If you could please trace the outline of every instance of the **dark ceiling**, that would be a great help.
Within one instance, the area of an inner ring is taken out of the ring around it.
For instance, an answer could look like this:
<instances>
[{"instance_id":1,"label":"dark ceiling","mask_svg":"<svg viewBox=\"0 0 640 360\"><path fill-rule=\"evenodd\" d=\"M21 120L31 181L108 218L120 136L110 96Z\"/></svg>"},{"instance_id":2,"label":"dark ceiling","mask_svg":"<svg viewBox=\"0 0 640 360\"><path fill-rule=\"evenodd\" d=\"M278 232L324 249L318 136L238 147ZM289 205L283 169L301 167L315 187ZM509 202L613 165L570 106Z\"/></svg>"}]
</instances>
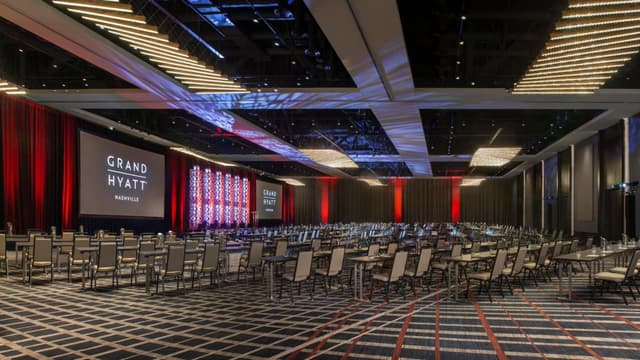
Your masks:
<instances>
[{"instance_id":1,"label":"dark ceiling","mask_svg":"<svg viewBox=\"0 0 640 360\"><path fill-rule=\"evenodd\" d=\"M178 42L183 49L249 88L307 87L356 87L352 79L302 0L273 1L263 0L129 0L136 13L144 15L150 23L155 25L172 40ZM102 34L137 56L142 56L125 44L115 35L84 22L92 29ZM80 21L85 21L73 13L66 12Z\"/></svg>"},{"instance_id":2,"label":"dark ceiling","mask_svg":"<svg viewBox=\"0 0 640 360\"><path fill-rule=\"evenodd\" d=\"M30 89L58 89L62 90L79 89L114 88L132 88L132 85L46 41L30 32L0 18L0 78Z\"/></svg>"},{"instance_id":3,"label":"dark ceiling","mask_svg":"<svg viewBox=\"0 0 640 360\"><path fill-rule=\"evenodd\" d=\"M557 20L566 6L567 0L484 0L480 1L462 0L433 0L427 1L397 0L411 67L416 87L489 87L510 88L513 84L524 72L543 47Z\"/></svg>"},{"instance_id":4,"label":"dark ceiling","mask_svg":"<svg viewBox=\"0 0 640 360\"><path fill-rule=\"evenodd\" d=\"M599 110L535 110L523 109L513 110L494 109L490 110L420 110L429 153L435 155L450 155L473 154L479 146L518 146L523 148L523 154L535 154L573 130L592 119L603 111ZM498 133L493 142L490 140Z\"/></svg>"},{"instance_id":5,"label":"dark ceiling","mask_svg":"<svg viewBox=\"0 0 640 360\"><path fill-rule=\"evenodd\" d=\"M288 110L233 110L233 112L259 126L285 141L298 148L337 148L350 155L367 155L398 154L396 149L371 110L330 110L322 109L296 110L290 109Z\"/></svg>"},{"instance_id":6,"label":"dark ceiling","mask_svg":"<svg viewBox=\"0 0 640 360\"><path fill-rule=\"evenodd\" d=\"M225 131L182 110L120 109L91 109L90 112L100 115L128 126L184 145L210 154L274 154L268 150L233 134Z\"/></svg>"},{"instance_id":7,"label":"dark ceiling","mask_svg":"<svg viewBox=\"0 0 640 360\"><path fill-rule=\"evenodd\" d=\"M414 81L416 87L463 87L510 88L525 72L544 46L567 4L567 0L484 0L480 1L462 0L433 0L427 1L397 0ZM640 54L636 55L607 82L603 88L640 88Z\"/></svg>"}]
</instances>

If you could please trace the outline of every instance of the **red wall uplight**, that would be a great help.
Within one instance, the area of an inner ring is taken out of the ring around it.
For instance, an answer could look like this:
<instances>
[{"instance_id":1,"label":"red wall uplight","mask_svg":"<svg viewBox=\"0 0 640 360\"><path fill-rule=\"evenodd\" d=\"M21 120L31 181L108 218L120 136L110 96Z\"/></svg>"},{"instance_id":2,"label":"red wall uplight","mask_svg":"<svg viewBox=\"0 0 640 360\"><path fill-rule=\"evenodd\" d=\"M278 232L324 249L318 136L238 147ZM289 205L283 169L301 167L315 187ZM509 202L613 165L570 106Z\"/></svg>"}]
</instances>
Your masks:
<instances>
[{"instance_id":1,"label":"red wall uplight","mask_svg":"<svg viewBox=\"0 0 640 360\"><path fill-rule=\"evenodd\" d=\"M403 213L402 209L403 203L403 188L405 181L404 179L397 178L393 180L394 186L394 222L398 223L402 222Z\"/></svg>"},{"instance_id":2,"label":"red wall uplight","mask_svg":"<svg viewBox=\"0 0 640 360\"><path fill-rule=\"evenodd\" d=\"M460 191L461 177L451 177L451 187L452 185L451 194L451 221L455 223L460 222Z\"/></svg>"},{"instance_id":3,"label":"red wall uplight","mask_svg":"<svg viewBox=\"0 0 640 360\"><path fill-rule=\"evenodd\" d=\"M320 191L320 198L321 196L320 203L321 207L320 208L320 219L322 224L328 224L329 214L329 179L324 179L319 179Z\"/></svg>"}]
</instances>

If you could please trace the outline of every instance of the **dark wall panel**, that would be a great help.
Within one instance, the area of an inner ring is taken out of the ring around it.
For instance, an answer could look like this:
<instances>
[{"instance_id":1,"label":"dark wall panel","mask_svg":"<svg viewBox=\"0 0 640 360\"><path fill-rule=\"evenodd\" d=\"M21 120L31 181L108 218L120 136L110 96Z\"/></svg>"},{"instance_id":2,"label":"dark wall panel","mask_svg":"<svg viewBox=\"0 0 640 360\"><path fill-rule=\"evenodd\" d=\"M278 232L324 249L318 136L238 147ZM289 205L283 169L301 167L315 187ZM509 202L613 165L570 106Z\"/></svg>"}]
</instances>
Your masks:
<instances>
[{"instance_id":1,"label":"dark wall panel","mask_svg":"<svg viewBox=\"0 0 640 360\"><path fill-rule=\"evenodd\" d=\"M574 173L575 179L574 183L575 189L574 205L575 213L575 232L590 233L594 233L598 232L598 213L599 189L599 175L598 136L594 136L576 145L574 149Z\"/></svg>"},{"instance_id":2,"label":"dark wall panel","mask_svg":"<svg viewBox=\"0 0 640 360\"><path fill-rule=\"evenodd\" d=\"M608 239L613 240L618 240L623 230L623 193L619 190L611 190L612 186L623 181L623 121L609 128L599 132L600 184L599 209L599 233Z\"/></svg>"},{"instance_id":3,"label":"dark wall panel","mask_svg":"<svg viewBox=\"0 0 640 360\"><path fill-rule=\"evenodd\" d=\"M525 170L524 175L525 179L524 192L524 196L525 200L524 209L525 226L531 227L539 229L541 225L542 179L542 165L540 163Z\"/></svg>"},{"instance_id":4,"label":"dark wall panel","mask_svg":"<svg viewBox=\"0 0 640 360\"><path fill-rule=\"evenodd\" d=\"M452 179L409 179L405 184L403 192L403 216L404 222L409 223L420 222L418 223L435 222L447 222L451 221L451 211Z\"/></svg>"},{"instance_id":5,"label":"dark wall panel","mask_svg":"<svg viewBox=\"0 0 640 360\"><path fill-rule=\"evenodd\" d=\"M558 173L557 209L557 217L556 221L558 230L563 230L565 234L570 234L571 226L571 149L570 148L558 153L558 168L557 175Z\"/></svg>"}]
</instances>

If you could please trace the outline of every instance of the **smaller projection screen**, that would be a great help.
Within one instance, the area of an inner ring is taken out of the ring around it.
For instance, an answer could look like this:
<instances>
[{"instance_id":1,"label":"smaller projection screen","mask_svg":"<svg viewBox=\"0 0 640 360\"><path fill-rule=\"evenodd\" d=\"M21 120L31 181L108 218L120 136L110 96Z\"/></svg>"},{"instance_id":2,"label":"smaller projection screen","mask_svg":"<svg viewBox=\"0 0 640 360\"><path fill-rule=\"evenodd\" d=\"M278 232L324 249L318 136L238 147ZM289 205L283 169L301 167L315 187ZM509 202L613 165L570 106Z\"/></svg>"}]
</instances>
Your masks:
<instances>
[{"instance_id":1,"label":"smaller projection screen","mask_svg":"<svg viewBox=\"0 0 640 360\"><path fill-rule=\"evenodd\" d=\"M124 217L164 218L165 183L165 159L163 155L122 144L84 132L80 130L80 191L80 207L79 211L81 215Z\"/></svg>"},{"instance_id":2,"label":"smaller projection screen","mask_svg":"<svg viewBox=\"0 0 640 360\"><path fill-rule=\"evenodd\" d=\"M278 220L282 219L282 185L273 183L256 180L256 215L258 220Z\"/></svg>"}]
</instances>

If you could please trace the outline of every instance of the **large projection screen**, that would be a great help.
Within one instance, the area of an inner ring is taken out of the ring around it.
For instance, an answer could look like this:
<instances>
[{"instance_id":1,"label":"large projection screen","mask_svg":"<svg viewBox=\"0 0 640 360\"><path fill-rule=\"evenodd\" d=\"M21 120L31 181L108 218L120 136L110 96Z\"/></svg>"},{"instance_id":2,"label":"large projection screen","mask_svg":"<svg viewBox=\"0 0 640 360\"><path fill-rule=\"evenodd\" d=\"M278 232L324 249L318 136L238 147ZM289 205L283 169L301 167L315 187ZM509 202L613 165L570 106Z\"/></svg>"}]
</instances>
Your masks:
<instances>
[{"instance_id":1,"label":"large projection screen","mask_svg":"<svg viewBox=\"0 0 640 360\"><path fill-rule=\"evenodd\" d=\"M80 215L126 217L164 218L165 180L165 159L163 155L129 146L84 132L80 130L80 210Z\"/></svg>"},{"instance_id":2,"label":"large projection screen","mask_svg":"<svg viewBox=\"0 0 640 360\"><path fill-rule=\"evenodd\" d=\"M256 215L258 220L280 220L282 217L282 185L273 183L256 180Z\"/></svg>"}]
</instances>

